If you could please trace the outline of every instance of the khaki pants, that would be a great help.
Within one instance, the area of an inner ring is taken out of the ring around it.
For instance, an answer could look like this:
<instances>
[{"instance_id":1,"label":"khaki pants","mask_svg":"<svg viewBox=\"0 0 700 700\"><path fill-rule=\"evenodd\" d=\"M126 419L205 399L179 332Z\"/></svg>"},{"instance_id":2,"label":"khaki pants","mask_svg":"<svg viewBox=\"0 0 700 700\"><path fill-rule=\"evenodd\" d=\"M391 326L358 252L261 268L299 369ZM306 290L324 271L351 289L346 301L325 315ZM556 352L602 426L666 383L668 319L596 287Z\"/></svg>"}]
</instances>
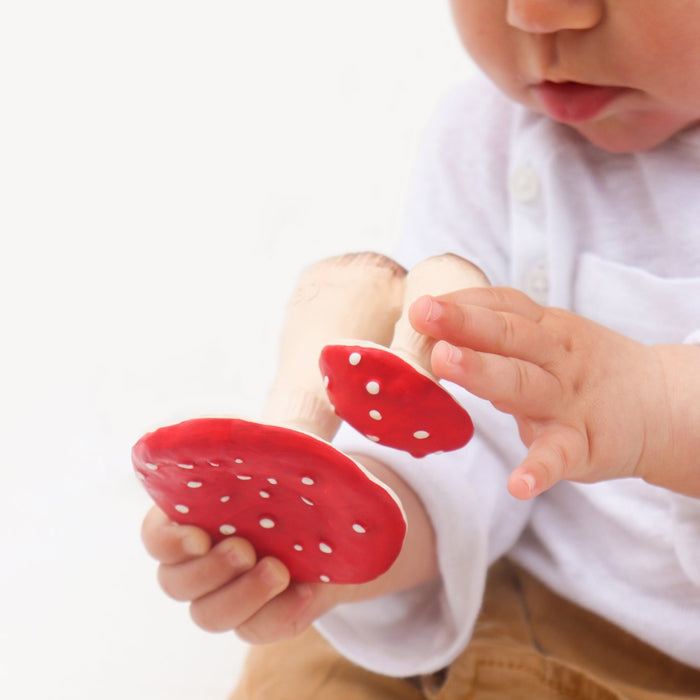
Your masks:
<instances>
[{"instance_id":1,"label":"khaki pants","mask_svg":"<svg viewBox=\"0 0 700 700\"><path fill-rule=\"evenodd\" d=\"M413 679L394 679L370 673L351 664L339 655L312 629L295 640L251 649L241 682L230 700L619 700L666 700L682 698L700 698L700 671L678 663L603 620L561 599L524 571L502 560L492 568L488 579L483 607L470 644L448 669L432 675Z\"/></svg>"}]
</instances>

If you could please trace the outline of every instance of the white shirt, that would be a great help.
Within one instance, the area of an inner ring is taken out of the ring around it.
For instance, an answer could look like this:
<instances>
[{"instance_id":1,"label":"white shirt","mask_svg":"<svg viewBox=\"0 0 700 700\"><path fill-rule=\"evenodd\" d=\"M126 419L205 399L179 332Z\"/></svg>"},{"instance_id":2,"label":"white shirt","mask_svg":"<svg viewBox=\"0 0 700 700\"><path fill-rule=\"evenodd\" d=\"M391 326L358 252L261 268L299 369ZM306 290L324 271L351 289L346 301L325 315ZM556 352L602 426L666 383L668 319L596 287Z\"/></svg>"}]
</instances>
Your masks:
<instances>
[{"instance_id":1,"label":"white shirt","mask_svg":"<svg viewBox=\"0 0 700 700\"><path fill-rule=\"evenodd\" d=\"M406 268L429 256L451 251L476 262L494 284L520 288L540 303L567 308L645 343L700 342L700 130L683 133L651 152L613 156L589 144L570 129L512 103L479 75L446 96L427 131L419 158L398 259ZM585 485L563 482L531 502L518 502L507 494L506 477L525 454L513 419L454 385L448 387L464 403L476 424L476 436L460 451L419 459L370 443L347 427L336 440L344 451L370 454L391 466L420 494L436 529L441 582L369 602L338 607L316 624L334 646L354 662L383 674L403 676L434 671L450 663L468 642L478 612L488 565L506 553L561 595L607 619L682 662L700 668L700 502L632 479Z\"/></svg>"}]
</instances>

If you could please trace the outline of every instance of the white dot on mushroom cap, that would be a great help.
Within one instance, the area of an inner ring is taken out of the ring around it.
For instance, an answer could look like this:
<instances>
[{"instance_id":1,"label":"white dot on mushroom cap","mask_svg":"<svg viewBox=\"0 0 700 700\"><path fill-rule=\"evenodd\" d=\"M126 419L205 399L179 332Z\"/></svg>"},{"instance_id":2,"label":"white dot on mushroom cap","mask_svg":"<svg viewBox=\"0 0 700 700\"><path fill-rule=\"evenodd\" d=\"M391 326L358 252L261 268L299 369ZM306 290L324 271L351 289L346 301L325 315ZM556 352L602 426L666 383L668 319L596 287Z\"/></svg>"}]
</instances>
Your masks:
<instances>
[{"instance_id":1,"label":"white dot on mushroom cap","mask_svg":"<svg viewBox=\"0 0 700 700\"><path fill-rule=\"evenodd\" d=\"M176 465L180 468L190 470L194 469L194 465L192 464L179 463Z\"/></svg>"},{"instance_id":2,"label":"white dot on mushroom cap","mask_svg":"<svg viewBox=\"0 0 700 700\"><path fill-rule=\"evenodd\" d=\"M216 462L210 461L209 464L211 467L215 467L215 468L220 466L220 464Z\"/></svg>"},{"instance_id":3,"label":"white dot on mushroom cap","mask_svg":"<svg viewBox=\"0 0 700 700\"><path fill-rule=\"evenodd\" d=\"M230 500L230 496L226 495L221 497L220 500L222 503L226 503Z\"/></svg>"},{"instance_id":4,"label":"white dot on mushroom cap","mask_svg":"<svg viewBox=\"0 0 700 700\"><path fill-rule=\"evenodd\" d=\"M145 481L146 480L146 476L142 473L141 472L137 472L137 478L138 478L143 481Z\"/></svg>"},{"instance_id":5,"label":"white dot on mushroom cap","mask_svg":"<svg viewBox=\"0 0 700 700\"><path fill-rule=\"evenodd\" d=\"M314 502L309 499L305 498L306 497L301 497L301 500L306 504L310 506L314 506L315 504Z\"/></svg>"},{"instance_id":6,"label":"white dot on mushroom cap","mask_svg":"<svg viewBox=\"0 0 700 700\"><path fill-rule=\"evenodd\" d=\"M295 550L298 551L303 551L303 546L299 544L295 544L294 547Z\"/></svg>"},{"instance_id":7,"label":"white dot on mushroom cap","mask_svg":"<svg viewBox=\"0 0 700 700\"><path fill-rule=\"evenodd\" d=\"M327 543L323 542L322 541L319 545L319 550L324 553L328 554L332 553L332 549Z\"/></svg>"},{"instance_id":8,"label":"white dot on mushroom cap","mask_svg":"<svg viewBox=\"0 0 700 700\"><path fill-rule=\"evenodd\" d=\"M267 480L270 484L275 485L278 483L277 479L273 478L268 478Z\"/></svg>"},{"instance_id":9,"label":"white dot on mushroom cap","mask_svg":"<svg viewBox=\"0 0 700 700\"><path fill-rule=\"evenodd\" d=\"M231 535L235 533L236 531L236 527L232 525L228 524L224 524L220 526L219 530L221 534L226 535Z\"/></svg>"},{"instance_id":10,"label":"white dot on mushroom cap","mask_svg":"<svg viewBox=\"0 0 700 700\"><path fill-rule=\"evenodd\" d=\"M202 486L202 482L196 481L191 481L187 483L187 487L194 489L199 488Z\"/></svg>"},{"instance_id":11,"label":"white dot on mushroom cap","mask_svg":"<svg viewBox=\"0 0 700 700\"><path fill-rule=\"evenodd\" d=\"M263 518L259 521L259 524L262 528L266 529L270 529L275 527L275 523L272 519L268 518Z\"/></svg>"},{"instance_id":12,"label":"white dot on mushroom cap","mask_svg":"<svg viewBox=\"0 0 700 700\"><path fill-rule=\"evenodd\" d=\"M373 409L369 411L369 415L372 419L377 421L382 420L382 414L377 410Z\"/></svg>"},{"instance_id":13,"label":"white dot on mushroom cap","mask_svg":"<svg viewBox=\"0 0 700 700\"><path fill-rule=\"evenodd\" d=\"M152 470L150 471L155 471L158 469L158 465L156 464L150 463L146 463L145 465L147 469Z\"/></svg>"},{"instance_id":14,"label":"white dot on mushroom cap","mask_svg":"<svg viewBox=\"0 0 700 700\"><path fill-rule=\"evenodd\" d=\"M429 432L422 430L420 430L413 433L413 437L420 440L425 439L429 437Z\"/></svg>"},{"instance_id":15,"label":"white dot on mushroom cap","mask_svg":"<svg viewBox=\"0 0 700 700\"><path fill-rule=\"evenodd\" d=\"M329 378L326 374L323 378L324 388L328 388L329 384Z\"/></svg>"},{"instance_id":16,"label":"white dot on mushroom cap","mask_svg":"<svg viewBox=\"0 0 700 700\"><path fill-rule=\"evenodd\" d=\"M369 394L376 395L380 392L380 387L378 382L374 381L371 381L366 384L366 390Z\"/></svg>"},{"instance_id":17,"label":"white dot on mushroom cap","mask_svg":"<svg viewBox=\"0 0 700 700\"><path fill-rule=\"evenodd\" d=\"M326 575L320 575L319 577L320 581L325 582L323 583L328 583L330 582L330 578Z\"/></svg>"},{"instance_id":18,"label":"white dot on mushroom cap","mask_svg":"<svg viewBox=\"0 0 700 700\"><path fill-rule=\"evenodd\" d=\"M301 480L301 482L305 485L312 485L315 483L313 479L309 477L303 477Z\"/></svg>"},{"instance_id":19,"label":"white dot on mushroom cap","mask_svg":"<svg viewBox=\"0 0 700 700\"><path fill-rule=\"evenodd\" d=\"M242 464L243 462L243 460L239 458L238 458L234 460L236 464Z\"/></svg>"},{"instance_id":20,"label":"white dot on mushroom cap","mask_svg":"<svg viewBox=\"0 0 700 700\"><path fill-rule=\"evenodd\" d=\"M356 366L360 363L361 359L361 354L358 352L354 352L349 355L348 361L349 360L350 365Z\"/></svg>"},{"instance_id":21,"label":"white dot on mushroom cap","mask_svg":"<svg viewBox=\"0 0 700 700\"><path fill-rule=\"evenodd\" d=\"M175 510L183 514L189 513L189 509L186 505L178 504L179 505L175 505Z\"/></svg>"},{"instance_id":22,"label":"white dot on mushroom cap","mask_svg":"<svg viewBox=\"0 0 700 700\"><path fill-rule=\"evenodd\" d=\"M354 523L352 527L353 531L354 531L359 534L365 534L367 529L358 523Z\"/></svg>"},{"instance_id":23,"label":"white dot on mushroom cap","mask_svg":"<svg viewBox=\"0 0 700 700\"><path fill-rule=\"evenodd\" d=\"M268 492L261 490L259 493L260 497L265 499L270 498L270 494Z\"/></svg>"},{"instance_id":24,"label":"white dot on mushroom cap","mask_svg":"<svg viewBox=\"0 0 700 700\"><path fill-rule=\"evenodd\" d=\"M379 442L380 440L381 439L377 436L371 435L366 435L366 437L370 440L374 442Z\"/></svg>"},{"instance_id":25,"label":"white dot on mushroom cap","mask_svg":"<svg viewBox=\"0 0 700 700\"><path fill-rule=\"evenodd\" d=\"M237 475L237 478L240 480L251 480L252 478L251 476L245 475Z\"/></svg>"}]
</instances>

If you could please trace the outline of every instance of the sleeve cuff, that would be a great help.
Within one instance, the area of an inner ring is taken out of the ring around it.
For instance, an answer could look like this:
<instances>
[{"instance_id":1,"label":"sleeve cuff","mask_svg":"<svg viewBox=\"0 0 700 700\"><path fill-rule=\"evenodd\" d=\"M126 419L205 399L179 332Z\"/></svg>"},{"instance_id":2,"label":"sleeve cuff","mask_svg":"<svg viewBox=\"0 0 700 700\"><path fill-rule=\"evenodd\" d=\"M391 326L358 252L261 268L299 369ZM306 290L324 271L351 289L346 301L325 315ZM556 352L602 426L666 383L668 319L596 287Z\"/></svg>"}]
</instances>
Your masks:
<instances>
[{"instance_id":1,"label":"sleeve cuff","mask_svg":"<svg viewBox=\"0 0 700 700\"><path fill-rule=\"evenodd\" d=\"M491 411L482 413L469 406L475 423L484 429L484 434L475 436L465 448L454 452L416 459L405 453L372 443L344 424L334 443L349 454L368 455L390 466L421 498L435 530L440 579L415 589L377 599L336 608L316 622L317 629L344 656L359 665L380 674L401 677L434 672L450 664L468 644L480 608L487 570L492 562L510 548L525 525L531 504L515 501L506 492L508 471L502 464L515 462L515 451L507 460L499 451L508 440L488 440L486 434L503 435L505 430L513 428L508 417Z\"/></svg>"},{"instance_id":2,"label":"sleeve cuff","mask_svg":"<svg viewBox=\"0 0 700 700\"><path fill-rule=\"evenodd\" d=\"M487 567L487 536L478 516L479 508L473 493L466 486L459 493L460 508L453 508L454 492L445 482L430 477L436 470L445 468L444 463L430 465L431 456L417 461L407 456L392 454L391 466L420 494L437 534L438 556L441 578L417 588L368 601L337 607L316 622L317 629L336 649L352 662L379 674L401 677L430 673L449 665L467 644L480 606ZM340 446L344 451L371 455L386 462L385 448L342 440Z\"/></svg>"},{"instance_id":3,"label":"sleeve cuff","mask_svg":"<svg viewBox=\"0 0 700 700\"><path fill-rule=\"evenodd\" d=\"M696 345L700 345L700 328L692 333L684 340L684 344Z\"/></svg>"},{"instance_id":4,"label":"sleeve cuff","mask_svg":"<svg viewBox=\"0 0 700 700\"><path fill-rule=\"evenodd\" d=\"M700 499L695 498L675 493L669 493L671 500L671 510L673 522L674 546L681 566L683 570L693 583L700 586Z\"/></svg>"}]
</instances>

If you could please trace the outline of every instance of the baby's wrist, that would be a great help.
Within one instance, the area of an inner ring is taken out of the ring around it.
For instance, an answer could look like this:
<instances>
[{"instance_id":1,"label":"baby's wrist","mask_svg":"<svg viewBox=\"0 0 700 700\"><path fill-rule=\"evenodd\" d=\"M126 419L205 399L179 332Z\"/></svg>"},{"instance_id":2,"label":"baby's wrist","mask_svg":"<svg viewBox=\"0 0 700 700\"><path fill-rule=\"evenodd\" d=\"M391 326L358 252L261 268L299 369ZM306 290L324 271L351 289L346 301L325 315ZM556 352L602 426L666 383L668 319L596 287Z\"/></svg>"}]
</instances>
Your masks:
<instances>
[{"instance_id":1,"label":"baby's wrist","mask_svg":"<svg viewBox=\"0 0 700 700\"><path fill-rule=\"evenodd\" d=\"M656 390L645 392L647 416L647 438L641 476L650 483L700 498L700 468L696 457L700 452L700 384L700 348L687 345L657 345L652 348L658 367L659 385Z\"/></svg>"}]
</instances>

